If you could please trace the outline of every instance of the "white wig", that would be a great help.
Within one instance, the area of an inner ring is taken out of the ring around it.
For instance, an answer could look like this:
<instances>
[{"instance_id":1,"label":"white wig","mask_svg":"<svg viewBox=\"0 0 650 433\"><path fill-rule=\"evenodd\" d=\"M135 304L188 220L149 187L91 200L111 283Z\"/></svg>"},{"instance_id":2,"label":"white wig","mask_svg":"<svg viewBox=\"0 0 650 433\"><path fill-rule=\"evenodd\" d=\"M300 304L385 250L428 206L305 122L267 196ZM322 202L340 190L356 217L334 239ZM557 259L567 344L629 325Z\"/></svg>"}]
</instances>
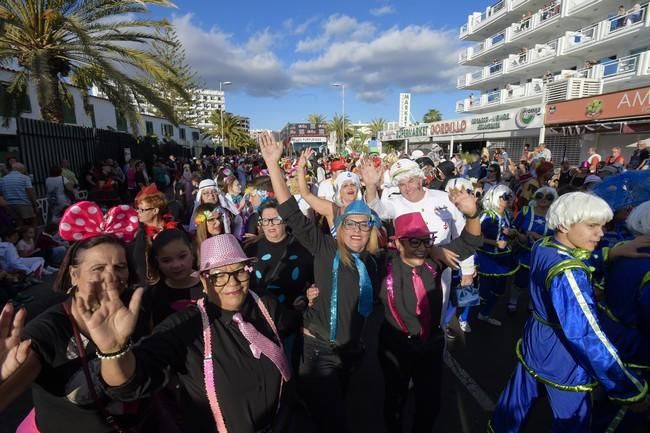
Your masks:
<instances>
[{"instance_id":1,"label":"white wig","mask_svg":"<svg viewBox=\"0 0 650 433\"><path fill-rule=\"evenodd\" d=\"M547 215L547 223L549 228L556 230L561 226L568 228L577 223L586 222L605 223L609 221L613 218L613 213L609 205L602 199L595 195L582 192L573 192L561 196L556 200L552 204Z\"/></svg>"},{"instance_id":2,"label":"white wig","mask_svg":"<svg viewBox=\"0 0 650 433\"><path fill-rule=\"evenodd\" d=\"M416 162L408 159L400 159L391 166L389 173L393 185L397 185L401 182L408 179L415 177L424 178L423 172L419 166Z\"/></svg>"},{"instance_id":3,"label":"white wig","mask_svg":"<svg viewBox=\"0 0 650 433\"><path fill-rule=\"evenodd\" d=\"M534 200L534 196L540 193L545 195L550 194L554 197L553 201L557 200L558 196L556 189L552 187L548 186L545 186L538 188L535 192L533 196L533 200L530 201L529 206L533 208L536 204L536 200Z\"/></svg>"},{"instance_id":4,"label":"white wig","mask_svg":"<svg viewBox=\"0 0 650 433\"><path fill-rule=\"evenodd\" d=\"M630 230L636 234L646 235L650 235L650 201L646 201L633 209L626 221L627 226Z\"/></svg>"},{"instance_id":5,"label":"white wig","mask_svg":"<svg viewBox=\"0 0 650 433\"><path fill-rule=\"evenodd\" d=\"M508 186L499 184L493 187L488 190L483 194L482 203L484 209L494 211L498 210L500 206L500 197L506 194L510 194L512 197L513 193L512 191Z\"/></svg>"},{"instance_id":6,"label":"white wig","mask_svg":"<svg viewBox=\"0 0 650 433\"><path fill-rule=\"evenodd\" d=\"M444 191L449 192L453 189L467 191L474 191L474 186L470 179L463 178L453 178L448 181Z\"/></svg>"}]
</instances>

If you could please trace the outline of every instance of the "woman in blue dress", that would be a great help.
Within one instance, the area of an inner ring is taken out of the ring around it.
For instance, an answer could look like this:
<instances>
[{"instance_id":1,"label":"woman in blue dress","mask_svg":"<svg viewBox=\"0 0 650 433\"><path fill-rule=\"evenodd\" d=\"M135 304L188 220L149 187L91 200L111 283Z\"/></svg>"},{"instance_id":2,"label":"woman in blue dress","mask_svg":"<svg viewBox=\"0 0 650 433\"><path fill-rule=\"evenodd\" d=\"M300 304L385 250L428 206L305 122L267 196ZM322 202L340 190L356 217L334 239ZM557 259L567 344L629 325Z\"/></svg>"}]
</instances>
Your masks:
<instances>
[{"instance_id":1,"label":"woman in blue dress","mask_svg":"<svg viewBox=\"0 0 650 433\"><path fill-rule=\"evenodd\" d=\"M481 215L481 228L484 239L484 245L477 250L479 283L481 295L485 302L477 318L495 326L501 326L501 322L490 315L499 297L503 295L512 281L510 277L514 275L519 267L507 236L512 226L510 212L513 196L512 190L504 185L498 185L488 190L484 195L482 202L484 210Z\"/></svg>"},{"instance_id":2,"label":"woman in blue dress","mask_svg":"<svg viewBox=\"0 0 650 433\"><path fill-rule=\"evenodd\" d=\"M519 268L516 274L513 290L511 290L510 297L507 308L508 313L512 313L516 312L519 295L521 290L528 290L529 284L530 252L535 241L547 236L553 236L553 230L548 227L546 216L551 203L558 197L556 190L551 187L542 187L536 191L531 202L526 206L524 206L516 217L513 223L518 239L518 245L519 249L517 253ZM529 311L532 305L529 302Z\"/></svg>"}]
</instances>

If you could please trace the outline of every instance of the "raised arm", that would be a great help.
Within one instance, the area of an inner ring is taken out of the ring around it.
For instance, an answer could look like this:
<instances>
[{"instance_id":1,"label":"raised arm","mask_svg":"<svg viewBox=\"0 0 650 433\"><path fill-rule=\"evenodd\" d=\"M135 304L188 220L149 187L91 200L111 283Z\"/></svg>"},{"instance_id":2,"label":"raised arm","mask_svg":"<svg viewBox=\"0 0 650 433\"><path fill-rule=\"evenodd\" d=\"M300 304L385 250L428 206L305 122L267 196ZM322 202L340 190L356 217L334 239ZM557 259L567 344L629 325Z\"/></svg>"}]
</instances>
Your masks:
<instances>
[{"instance_id":1,"label":"raised arm","mask_svg":"<svg viewBox=\"0 0 650 433\"><path fill-rule=\"evenodd\" d=\"M291 198L290 192L286 183L281 169L278 163L282 156L283 152L282 144L274 140L273 136L269 133L265 131L260 137L259 141L261 154L265 161L272 183L275 196L279 203L282 204Z\"/></svg>"},{"instance_id":2,"label":"raised arm","mask_svg":"<svg viewBox=\"0 0 650 433\"><path fill-rule=\"evenodd\" d=\"M299 190L302 197L310 206L317 213L326 217L330 222L334 222L334 216L332 204L330 201L320 198L312 194L307 184L305 173L305 169L307 162L313 154L313 150L309 148L302 152L298 162L297 178Z\"/></svg>"}]
</instances>

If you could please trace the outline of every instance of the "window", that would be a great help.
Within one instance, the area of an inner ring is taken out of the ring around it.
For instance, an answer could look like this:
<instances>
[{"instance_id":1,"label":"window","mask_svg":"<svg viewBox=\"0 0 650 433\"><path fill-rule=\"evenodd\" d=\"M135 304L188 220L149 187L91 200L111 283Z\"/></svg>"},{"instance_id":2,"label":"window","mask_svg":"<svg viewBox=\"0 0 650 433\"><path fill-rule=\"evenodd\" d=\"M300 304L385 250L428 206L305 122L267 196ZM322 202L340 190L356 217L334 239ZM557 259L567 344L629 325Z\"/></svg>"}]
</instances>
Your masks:
<instances>
[{"instance_id":1,"label":"window","mask_svg":"<svg viewBox=\"0 0 650 433\"><path fill-rule=\"evenodd\" d=\"M116 128L118 131L127 132L128 130L128 126L126 118L116 109L115 108L116 124Z\"/></svg>"},{"instance_id":2,"label":"window","mask_svg":"<svg viewBox=\"0 0 650 433\"><path fill-rule=\"evenodd\" d=\"M198 141L199 139L199 132L195 131L192 131L192 140L194 141Z\"/></svg>"},{"instance_id":3,"label":"window","mask_svg":"<svg viewBox=\"0 0 650 433\"><path fill-rule=\"evenodd\" d=\"M90 104L88 104L88 105L86 108L86 114L90 117L92 126L94 128L96 128L96 120L95 116L94 105Z\"/></svg>"},{"instance_id":4,"label":"window","mask_svg":"<svg viewBox=\"0 0 650 433\"><path fill-rule=\"evenodd\" d=\"M186 133L185 128L179 128L179 137L181 140L185 140L186 138Z\"/></svg>"},{"instance_id":5,"label":"window","mask_svg":"<svg viewBox=\"0 0 650 433\"><path fill-rule=\"evenodd\" d=\"M161 128L162 136L165 137L169 137L173 136L173 126L170 124L161 124Z\"/></svg>"},{"instance_id":6,"label":"window","mask_svg":"<svg viewBox=\"0 0 650 433\"><path fill-rule=\"evenodd\" d=\"M18 98L19 100L16 108L14 111L14 106L10 107L13 111L20 113L31 113L32 111L31 106L31 102L27 93L25 93ZM3 100L8 97L7 93L7 89L9 85L9 83L0 82L0 99ZM11 100L16 100L16 97Z\"/></svg>"},{"instance_id":7,"label":"window","mask_svg":"<svg viewBox=\"0 0 650 433\"><path fill-rule=\"evenodd\" d=\"M146 132L147 136L151 136L154 135L154 129L153 122L151 121L147 121L145 122Z\"/></svg>"},{"instance_id":8,"label":"window","mask_svg":"<svg viewBox=\"0 0 650 433\"><path fill-rule=\"evenodd\" d=\"M72 97L68 100L64 100L63 104L64 104L63 108L64 122L66 124L76 124L76 115L75 110L74 101Z\"/></svg>"}]
</instances>

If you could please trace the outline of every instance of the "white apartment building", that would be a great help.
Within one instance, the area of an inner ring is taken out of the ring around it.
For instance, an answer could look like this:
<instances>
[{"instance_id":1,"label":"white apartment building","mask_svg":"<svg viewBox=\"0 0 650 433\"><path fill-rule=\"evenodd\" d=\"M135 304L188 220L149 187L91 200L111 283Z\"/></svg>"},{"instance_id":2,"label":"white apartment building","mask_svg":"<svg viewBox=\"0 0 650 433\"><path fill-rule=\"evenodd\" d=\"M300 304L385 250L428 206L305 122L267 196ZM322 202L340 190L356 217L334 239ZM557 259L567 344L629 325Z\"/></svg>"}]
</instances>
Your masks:
<instances>
[{"instance_id":1,"label":"white apartment building","mask_svg":"<svg viewBox=\"0 0 650 433\"><path fill-rule=\"evenodd\" d=\"M188 123L192 124L201 129L213 129L215 126L210 119L215 112L219 113L222 109L225 113L225 93L222 91L211 89L197 89L192 96L192 102L188 116Z\"/></svg>"},{"instance_id":2,"label":"white apartment building","mask_svg":"<svg viewBox=\"0 0 650 433\"><path fill-rule=\"evenodd\" d=\"M466 22L460 29L460 39L473 43L459 53L459 64L467 66L469 70L457 79L457 88L467 90L467 96L456 104L456 112L468 115L476 115L490 119L494 113L505 112L570 99L643 87L650 85L650 18L648 2L637 3L631 0L502 0L491 4L483 11L470 14ZM611 146L631 143L648 137L647 133L625 135L597 133L578 136L565 136L547 128L538 137L551 147L567 147L572 159L583 157L588 147L597 147L601 155L608 155ZM529 138L517 138L502 130L502 137L493 137L493 142L513 148L516 157L524 140L532 144ZM541 131L533 129L529 130L533 134ZM574 155L577 148L581 154Z\"/></svg>"}]
</instances>

